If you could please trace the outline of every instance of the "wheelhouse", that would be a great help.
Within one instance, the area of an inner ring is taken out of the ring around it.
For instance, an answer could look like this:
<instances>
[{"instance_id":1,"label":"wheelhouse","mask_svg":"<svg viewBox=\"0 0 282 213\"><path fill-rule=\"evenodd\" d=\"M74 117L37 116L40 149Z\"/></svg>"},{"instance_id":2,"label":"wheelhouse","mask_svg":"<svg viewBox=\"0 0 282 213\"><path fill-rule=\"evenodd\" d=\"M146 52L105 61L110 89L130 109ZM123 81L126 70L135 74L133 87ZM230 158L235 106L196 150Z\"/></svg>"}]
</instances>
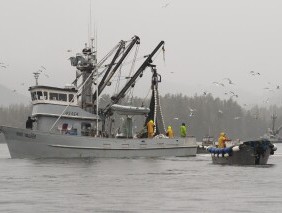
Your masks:
<instances>
[{"instance_id":1,"label":"wheelhouse","mask_svg":"<svg viewBox=\"0 0 282 213\"><path fill-rule=\"evenodd\" d=\"M76 106L78 103L76 94L78 90L74 87L70 86L63 88L52 87L46 86L34 86L29 88L31 95L32 104L46 103L50 104L65 105L72 105Z\"/></svg>"}]
</instances>

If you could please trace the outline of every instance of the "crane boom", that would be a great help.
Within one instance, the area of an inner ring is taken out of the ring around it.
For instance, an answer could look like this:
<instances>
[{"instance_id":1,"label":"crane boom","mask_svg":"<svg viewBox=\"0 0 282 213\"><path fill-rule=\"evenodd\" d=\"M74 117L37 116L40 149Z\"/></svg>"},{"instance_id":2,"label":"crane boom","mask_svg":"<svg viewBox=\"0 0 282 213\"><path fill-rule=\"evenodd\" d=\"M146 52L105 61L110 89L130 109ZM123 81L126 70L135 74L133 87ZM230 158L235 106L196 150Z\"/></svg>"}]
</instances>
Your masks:
<instances>
[{"instance_id":1,"label":"crane boom","mask_svg":"<svg viewBox=\"0 0 282 213\"><path fill-rule=\"evenodd\" d=\"M98 94L99 96L104 89L115 73L118 68L129 53L133 47L136 43L138 44L140 43L140 39L138 36L134 36L133 39L124 53L111 72L110 71L115 62L118 57L120 53L120 52L124 46L125 41L121 41L120 44L119 48L116 53L109 66L98 87ZM96 100L97 92L96 90L95 93L93 95L93 102Z\"/></svg>"},{"instance_id":2,"label":"crane boom","mask_svg":"<svg viewBox=\"0 0 282 213\"><path fill-rule=\"evenodd\" d=\"M103 111L103 114L106 115L107 115L112 105L118 103L120 99L124 97L125 95L125 94L132 84L134 84L134 83L140 74L149 66L151 66L152 60L152 58L159 49L164 43L164 41L161 41L158 45L146 59L140 67L126 84L120 92L115 96L111 97L112 101L111 103L107 105Z\"/></svg>"}]
</instances>

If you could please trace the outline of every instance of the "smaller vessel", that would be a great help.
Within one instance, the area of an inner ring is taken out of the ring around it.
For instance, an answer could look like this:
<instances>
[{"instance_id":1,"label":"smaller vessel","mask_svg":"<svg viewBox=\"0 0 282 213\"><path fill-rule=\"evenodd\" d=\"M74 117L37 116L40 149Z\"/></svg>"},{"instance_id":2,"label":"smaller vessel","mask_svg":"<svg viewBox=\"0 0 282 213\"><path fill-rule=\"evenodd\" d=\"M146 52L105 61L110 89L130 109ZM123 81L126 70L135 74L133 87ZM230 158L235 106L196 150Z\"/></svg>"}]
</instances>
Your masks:
<instances>
[{"instance_id":1,"label":"smaller vessel","mask_svg":"<svg viewBox=\"0 0 282 213\"><path fill-rule=\"evenodd\" d=\"M210 152L206 149L211 146L215 146L214 137L212 136L206 135L208 136L204 136L202 140L203 141L199 143L197 149L197 154L207 154Z\"/></svg>"},{"instance_id":2,"label":"smaller vessel","mask_svg":"<svg viewBox=\"0 0 282 213\"><path fill-rule=\"evenodd\" d=\"M276 121L277 117L277 116L274 112L271 117L272 122L272 126L271 130L269 127L267 133L262 136L262 138L270 140L273 143L282 143L282 138L279 134L279 133L282 128L282 126L280 126L280 127L276 129L275 126Z\"/></svg>"},{"instance_id":3,"label":"smaller vessel","mask_svg":"<svg viewBox=\"0 0 282 213\"><path fill-rule=\"evenodd\" d=\"M266 139L257 139L259 140L255 140L247 141L243 142L238 145L233 145L225 148L209 147L207 149L211 154L212 162L215 164L239 165L266 165L270 155L273 155L274 153L277 149L276 145L271 143L272 142Z\"/></svg>"}]
</instances>

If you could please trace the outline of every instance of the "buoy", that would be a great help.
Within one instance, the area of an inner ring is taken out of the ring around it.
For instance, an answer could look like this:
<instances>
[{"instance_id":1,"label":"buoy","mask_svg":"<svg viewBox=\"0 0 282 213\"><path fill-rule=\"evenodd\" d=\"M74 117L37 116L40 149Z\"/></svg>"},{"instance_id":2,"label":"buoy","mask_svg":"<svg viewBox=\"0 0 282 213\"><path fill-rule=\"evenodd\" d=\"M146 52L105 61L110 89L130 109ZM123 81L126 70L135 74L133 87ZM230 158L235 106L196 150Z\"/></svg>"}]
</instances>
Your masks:
<instances>
[{"instance_id":1,"label":"buoy","mask_svg":"<svg viewBox=\"0 0 282 213\"><path fill-rule=\"evenodd\" d=\"M239 146L234 146L232 149L233 152L236 152L240 150Z\"/></svg>"},{"instance_id":2,"label":"buoy","mask_svg":"<svg viewBox=\"0 0 282 213\"><path fill-rule=\"evenodd\" d=\"M277 147L274 143L273 146L272 150L275 151L277 150Z\"/></svg>"}]
</instances>

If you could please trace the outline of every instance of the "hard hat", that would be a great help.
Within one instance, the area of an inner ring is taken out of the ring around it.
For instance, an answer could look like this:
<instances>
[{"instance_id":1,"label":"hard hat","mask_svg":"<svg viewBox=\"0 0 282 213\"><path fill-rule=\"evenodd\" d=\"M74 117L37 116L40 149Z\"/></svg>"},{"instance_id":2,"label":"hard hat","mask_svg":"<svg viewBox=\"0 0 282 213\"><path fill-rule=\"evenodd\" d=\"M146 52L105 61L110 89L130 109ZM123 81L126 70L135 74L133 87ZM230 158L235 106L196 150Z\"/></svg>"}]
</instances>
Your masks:
<instances>
[{"instance_id":1,"label":"hard hat","mask_svg":"<svg viewBox=\"0 0 282 213\"><path fill-rule=\"evenodd\" d=\"M168 126L168 129L171 129L171 126Z\"/></svg>"},{"instance_id":2,"label":"hard hat","mask_svg":"<svg viewBox=\"0 0 282 213\"><path fill-rule=\"evenodd\" d=\"M226 133L222 132L221 131L220 136L224 136L225 134Z\"/></svg>"}]
</instances>

